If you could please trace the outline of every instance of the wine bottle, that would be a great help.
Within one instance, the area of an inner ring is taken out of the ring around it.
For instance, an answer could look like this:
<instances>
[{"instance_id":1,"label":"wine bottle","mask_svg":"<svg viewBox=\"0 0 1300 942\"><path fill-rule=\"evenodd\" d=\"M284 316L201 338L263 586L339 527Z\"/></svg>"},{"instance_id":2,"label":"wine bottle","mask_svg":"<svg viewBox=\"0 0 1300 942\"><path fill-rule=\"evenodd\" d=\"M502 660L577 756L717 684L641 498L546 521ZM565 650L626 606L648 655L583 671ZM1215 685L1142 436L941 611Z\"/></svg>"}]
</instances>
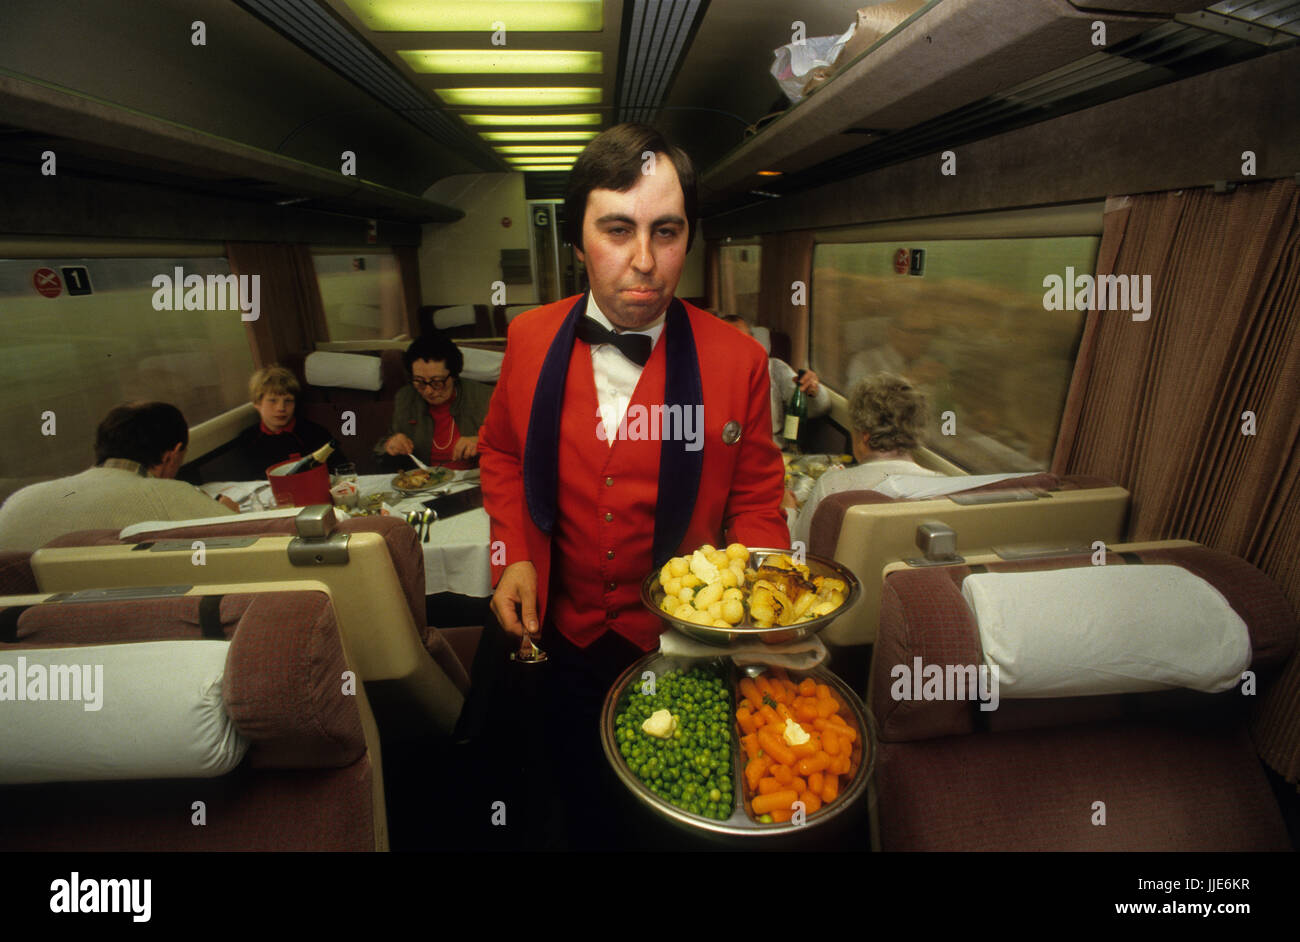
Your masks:
<instances>
[{"instance_id":1,"label":"wine bottle","mask_svg":"<svg viewBox=\"0 0 1300 942\"><path fill-rule=\"evenodd\" d=\"M275 468L270 473L275 476L287 476L306 472L325 464L335 448L336 442L332 439L317 450L293 463Z\"/></svg>"},{"instance_id":2,"label":"wine bottle","mask_svg":"<svg viewBox=\"0 0 1300 942\"><path fill-rule=\"evenodd\" d=\"M795 374L794 391L787 405L783 435L788 445L792 448L797 448L797 443L801 421L807 417L808 407L806 394L798 382L805 371L800 370Z\"/></svg>"}]
</instances>

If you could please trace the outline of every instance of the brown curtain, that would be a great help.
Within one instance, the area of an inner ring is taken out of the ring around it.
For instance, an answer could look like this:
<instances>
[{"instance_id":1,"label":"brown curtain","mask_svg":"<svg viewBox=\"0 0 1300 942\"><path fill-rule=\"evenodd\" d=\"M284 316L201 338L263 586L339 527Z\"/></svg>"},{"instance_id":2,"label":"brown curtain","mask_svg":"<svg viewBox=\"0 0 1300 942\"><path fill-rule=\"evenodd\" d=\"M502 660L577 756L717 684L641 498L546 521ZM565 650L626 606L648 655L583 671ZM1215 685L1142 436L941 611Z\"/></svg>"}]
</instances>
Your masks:
<instances>
[{"instance_id":1,"label":"brown curtain","mask_svg":"<svg viewBox=\"0 0 1300 942\"><path fill-rule=\"evenodd\" d=\"M1105 475L1133 494L1127 537L1131 540L1187 538L1248 560L1276 581L1295 610L1300 610L1300 267L1300 193L1292 180L1245 185L1227 196L1193 189L1109 201L1096 274L1150 274L1152 289L1150 319L1142 323L1115 311L1089 311L1053 462L1054 473ZM1263 758L1292 782L1300 776L1300 657L1258 702L1253 729Z\"/></svg>"},{"instance_id":2,"label":"brown curtain","mask_svg":"<svg viewBox=\"0 0 1300 942\"><path fill-rule=\"evenodd\" d=\"M413 338L419 334L418 313L422 303L421 285L418 256L418 248L414 246L394 246L393 251L400 279L405 310L405 332Z\"/></svg>"},{"instance_id":3,"label":"brown curtain","mask_svg":"<svg viewBox=\"0 0 1300 942\"><path fill-rule=\"evenodd\" d=\"M720 242L716 240L706 240L705 247L705 259L704 272L706 303L709 308L715 311L720 311L721 300L720 281Z\"/></svg>"},{"instance_id":4,"label":"brown curtain","mask_svg":"<svg viewBox=\"0 0 1300 942\"><path fill-rule=\"evenodd\" d=\"M791 340L790 364L796 368L806 367L808 352L808 328L813 247L813 231L805 230L775 233L763 236L761 242L761 273L757 324L785 333ZM804 304L798 307L792 303L792 282L801 281L804 286Z\"/></svg>"},{"instance_id":5,"label":"brown curtain","mask_svg":"<svg viewBox=\"0 0 1300 942\"><path fill-rule=\"evenodd\" d=\"M311 352L317 341L329 339L313 261L308 246L299 244L229 242L226 248L232 273L239 275L259 275L261 307L260 319L246 324L253 350L255 364L258 368Z\"/></svg>"}]
</instances>

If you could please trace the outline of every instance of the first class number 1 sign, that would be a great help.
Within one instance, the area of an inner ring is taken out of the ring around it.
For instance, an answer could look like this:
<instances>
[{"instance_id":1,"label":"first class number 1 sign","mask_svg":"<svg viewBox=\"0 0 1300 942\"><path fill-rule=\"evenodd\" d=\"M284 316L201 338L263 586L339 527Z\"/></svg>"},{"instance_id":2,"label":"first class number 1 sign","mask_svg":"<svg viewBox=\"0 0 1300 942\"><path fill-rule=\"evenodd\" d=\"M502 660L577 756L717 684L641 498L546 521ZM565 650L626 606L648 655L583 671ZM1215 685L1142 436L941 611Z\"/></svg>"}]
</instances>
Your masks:
<instances>
[{"instance_id":1,"label":"first class number 1 sign","mask_svg":"<svg viewBox=\"0 0 1300 942\"><path fill-rule=\"evenodd\" d=\"M67 292L70 296L89 295L93 290L86 266L61 266L62 277L51 268L43 267L33 271L32 281L34 289L44 297L53 298L58 297L63 291L66 283Z\"/></svg>"}]
</instances>

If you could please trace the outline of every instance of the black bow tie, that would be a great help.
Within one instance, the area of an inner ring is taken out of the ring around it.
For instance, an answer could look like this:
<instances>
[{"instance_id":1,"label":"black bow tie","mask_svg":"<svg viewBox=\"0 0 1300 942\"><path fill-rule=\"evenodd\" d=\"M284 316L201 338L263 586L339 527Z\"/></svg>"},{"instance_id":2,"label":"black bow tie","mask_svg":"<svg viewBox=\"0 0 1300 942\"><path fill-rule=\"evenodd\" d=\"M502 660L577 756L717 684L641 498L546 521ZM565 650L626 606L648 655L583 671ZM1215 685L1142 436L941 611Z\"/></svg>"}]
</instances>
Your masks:
<instances>
[{"instance_id":1,"label":"black bow tie","mask_svg":"<svg viewBox=\"0 0 1300 942\"><path fill-rule=\"evenodd\" d=\"M599 344L613 344L629 359L643 368L650 357L653 347L653 340L648 335L632 333L619 334L605 328L592 318L583 316L577 324L577 337L593 346Z\"/></svg>"}]
</instances>

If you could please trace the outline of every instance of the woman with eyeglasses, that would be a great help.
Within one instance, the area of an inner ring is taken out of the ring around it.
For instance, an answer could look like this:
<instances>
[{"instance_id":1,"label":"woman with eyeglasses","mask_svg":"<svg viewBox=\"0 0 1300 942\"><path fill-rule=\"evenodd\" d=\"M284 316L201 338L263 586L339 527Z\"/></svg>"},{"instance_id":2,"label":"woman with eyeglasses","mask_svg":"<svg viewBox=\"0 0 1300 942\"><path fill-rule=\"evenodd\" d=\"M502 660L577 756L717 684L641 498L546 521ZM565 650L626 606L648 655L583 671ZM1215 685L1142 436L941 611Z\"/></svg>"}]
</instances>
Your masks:
<instances>
[{"instance_id":1,"label":"woman with eyeglasses","mask_svg":"<svg viewBox=\"0 0 1300 942\"><path fill-rule=\"evenodd\" d=\"M458 379L463 366L463 355L457 346L443 334L421 335L405 350L404 361L412 382L397 393L389 435L376 446L375 453L393 456L413 454L429 465L441 465L455 469L471 468L477 460L479 430L486 417L491 397L491 387L472 381Z\"/></svg>"}]
</instances>

